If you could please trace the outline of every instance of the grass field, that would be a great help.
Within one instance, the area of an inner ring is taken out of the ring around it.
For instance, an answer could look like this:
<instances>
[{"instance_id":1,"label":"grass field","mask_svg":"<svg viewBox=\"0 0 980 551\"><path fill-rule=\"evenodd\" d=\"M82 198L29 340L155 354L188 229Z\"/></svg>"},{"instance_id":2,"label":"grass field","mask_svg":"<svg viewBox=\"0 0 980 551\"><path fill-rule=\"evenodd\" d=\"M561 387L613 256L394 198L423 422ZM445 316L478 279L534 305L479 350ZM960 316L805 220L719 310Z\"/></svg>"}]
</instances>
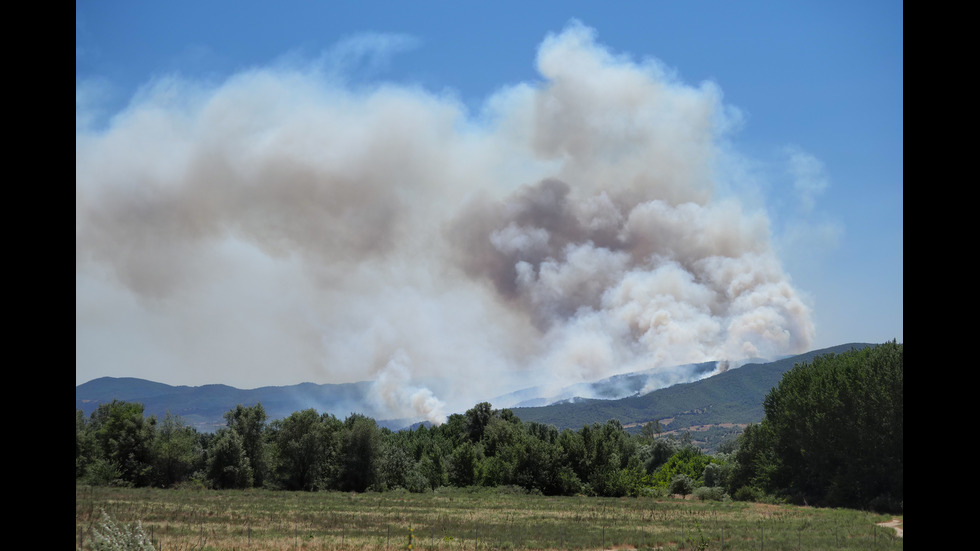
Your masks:
<instances>
[{"instance_id":1,"label":"grass field","mask_svg":"<svg viewBox=\"0 0 980 551\"><path fill-rule=\"evenodd\" d=\"M158 550L268 550L405 549L450 551L504 549L685 549L766 550L903 549L903 540L894 536L894 531L874 524L893 518L859 511L731 502L702 502L686 499L555 497L528 495L512 489L442 489L424 494L396 492L355 494L332 492L307 493L260 490L233 491L137 489L76 486L76 549L90 549L92 528L99 520L103 510L121 523L140 522Z\"/></svg>"}]
</instances>

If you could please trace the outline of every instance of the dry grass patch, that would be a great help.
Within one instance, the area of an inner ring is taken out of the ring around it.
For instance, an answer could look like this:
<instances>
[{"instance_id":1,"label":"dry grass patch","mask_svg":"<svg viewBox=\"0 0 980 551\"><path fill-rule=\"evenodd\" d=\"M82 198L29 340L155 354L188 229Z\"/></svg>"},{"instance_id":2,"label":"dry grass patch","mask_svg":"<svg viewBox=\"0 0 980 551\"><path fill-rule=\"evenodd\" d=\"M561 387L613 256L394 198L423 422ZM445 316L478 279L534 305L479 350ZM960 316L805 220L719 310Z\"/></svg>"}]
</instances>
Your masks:
<instances>
[{"instance_id":1,"label":"dry grass patch","mask_svg":"<svg viewBox=\"0 0 980 551\"><path fill-rule=\"evenodd\" d=\"M677 499L564 497L527 495L513 489L444 489L419 495L400 492L354 494L334 492L281 492L265 490L227 491L103 488L76 486L76 547L89 548L91 528L103 509L121 522L141 522L159 550L272 550L407 549L411 532L413 550L454 551L504 549L694 549L703 541L711 549L765 549L901 549L903 544L893 530L875 525L892 517L852 511L737 502L701 502Z\"/></svg>"}]
</instances>

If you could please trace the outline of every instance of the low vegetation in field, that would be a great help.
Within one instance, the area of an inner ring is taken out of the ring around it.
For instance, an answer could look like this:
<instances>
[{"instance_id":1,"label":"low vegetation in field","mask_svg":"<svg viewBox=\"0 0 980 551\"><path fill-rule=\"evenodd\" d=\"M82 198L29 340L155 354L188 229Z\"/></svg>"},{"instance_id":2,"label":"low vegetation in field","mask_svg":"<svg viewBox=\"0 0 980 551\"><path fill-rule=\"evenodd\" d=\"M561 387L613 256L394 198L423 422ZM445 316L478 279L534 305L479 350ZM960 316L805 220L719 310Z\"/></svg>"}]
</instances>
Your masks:
<instances>
[{"instance_id":1,"label":"low vegetation in field","mask_svg":"<svg viewBox=\"0 0 980 551\"><path fill-rule=\"evenodd\" d=\"M838 549L902 549L903 543L892 530L875 525L892 517L851 510L739 502L698 501L691 498L614 498L530 495L518 488L444 488L419 494L403 491L354 493L348 492L295 492L260 490L175 490L76 486L76 549L94 549L91 532L103 522L103 511L120 525L139 523L157 550L410 549L418 550L515 549Z\"/></svg>"}]
</instances>

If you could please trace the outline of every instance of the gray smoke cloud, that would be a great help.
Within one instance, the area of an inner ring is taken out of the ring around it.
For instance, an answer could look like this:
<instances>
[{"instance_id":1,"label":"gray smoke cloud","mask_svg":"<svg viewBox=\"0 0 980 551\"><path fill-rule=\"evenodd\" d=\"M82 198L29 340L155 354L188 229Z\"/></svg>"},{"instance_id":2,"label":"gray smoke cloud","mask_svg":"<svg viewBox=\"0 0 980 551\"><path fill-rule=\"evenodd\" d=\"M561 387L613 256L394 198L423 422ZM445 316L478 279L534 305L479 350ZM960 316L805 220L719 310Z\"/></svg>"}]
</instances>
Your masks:
<instances>
[{"instance_id":1,"label":"gray smoke cloud","mask_svg":"<svg viewBox=\"0 0 980 551\"><path fill-rule=\"evenodd\" d=\"M513 85L493 94L476 117L453 98L397 84L353 87L326 71L278 67L250 70L211 87L177 78L162 79L145 88L105 129L90 129L76 99L76 367L98 365L120 376L144 368L178 384L222 382L237 386L375 380L377 402L397 417L423 416L436 422L481 400L532 384L561 386L630 371L653 369L648 389L704 376L677 365L801 352L811 344L814 331L808 306L783 269L772 247L766 212L748 208L732 191L730 134L740 121L714 84L687 86L656 61L637 62L604 49L590 28L574 24L542 41L536 61L543 81Z\"/></svg>"}]
</instances>

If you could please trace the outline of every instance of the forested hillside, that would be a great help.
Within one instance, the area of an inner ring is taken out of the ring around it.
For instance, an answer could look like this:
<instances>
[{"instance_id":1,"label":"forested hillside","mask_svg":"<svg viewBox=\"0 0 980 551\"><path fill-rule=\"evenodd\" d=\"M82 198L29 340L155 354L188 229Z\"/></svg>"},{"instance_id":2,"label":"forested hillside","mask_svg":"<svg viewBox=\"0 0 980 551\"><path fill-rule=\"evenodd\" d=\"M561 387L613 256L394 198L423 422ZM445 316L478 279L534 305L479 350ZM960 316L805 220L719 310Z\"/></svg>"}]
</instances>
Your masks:
<instances>
[{"instance_id":1,"label":"forested hillside","mask_svg":"<svg viewBox=\"0 0 980 551\"><path fill-rule=\"evenodd\" d=\"M596 400L582 399L571 402L532 408L514 408L514 413L524 420L553 425L560 429L580 427L593 422L617 419L632 432L638 432L641 425L657 420L665 431L683 431L715 425L742 425L761 422L764 414L762 402L767 392L777 385L784 373L792 369L795 364L810 362L819 356L863 349L871 345L864 343L849 343L786 358L772 362L748 364L695 382L676 385L643 395L614 400ZM715 441L708 440L699 442L704 449L713 449L719 438L731 434L731 430L714 432ZM704 437L695 433L695 438Z\"/></svg>"}]
</instances>

